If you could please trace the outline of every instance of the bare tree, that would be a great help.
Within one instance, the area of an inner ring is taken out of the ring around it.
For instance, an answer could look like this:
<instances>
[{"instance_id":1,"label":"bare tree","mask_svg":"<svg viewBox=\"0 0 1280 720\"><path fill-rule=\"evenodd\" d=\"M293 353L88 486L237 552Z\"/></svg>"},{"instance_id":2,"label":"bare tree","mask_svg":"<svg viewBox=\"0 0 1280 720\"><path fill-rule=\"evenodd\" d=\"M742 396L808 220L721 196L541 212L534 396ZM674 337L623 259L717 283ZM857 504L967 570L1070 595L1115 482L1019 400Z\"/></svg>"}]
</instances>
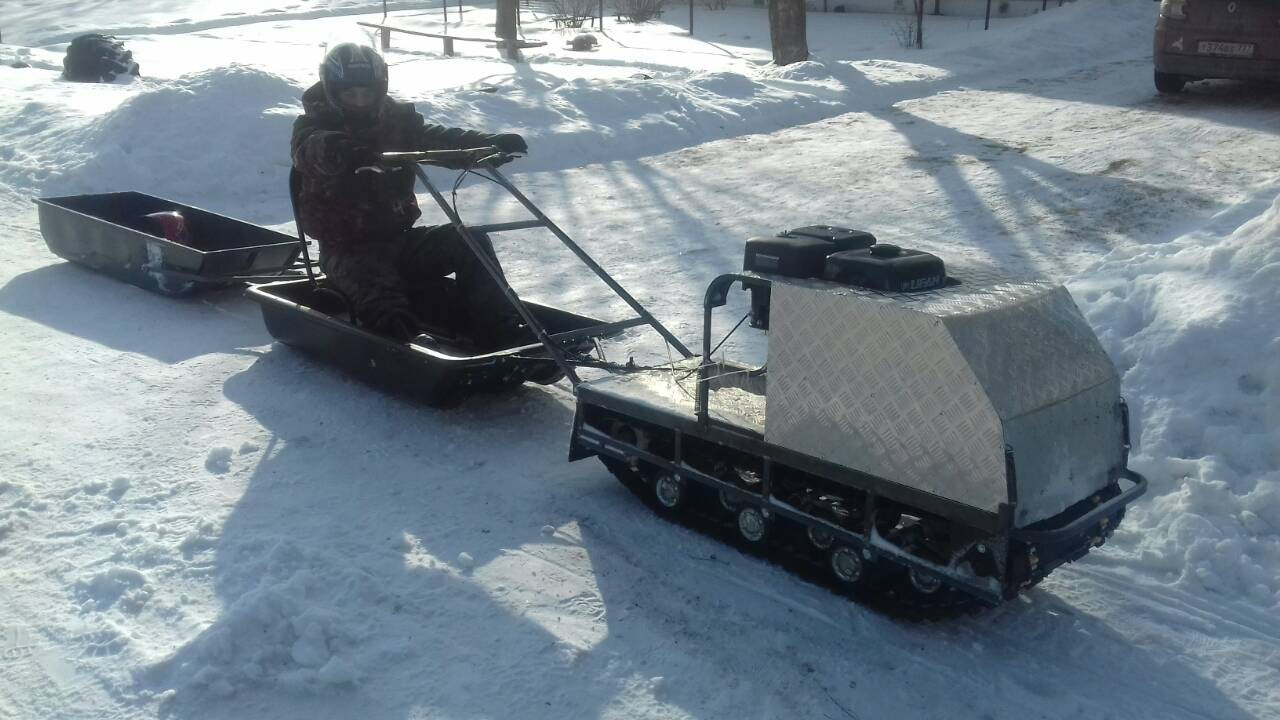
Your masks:
<instances>
[{"instance_id":1,"label":"bare tree","mask_svg":"<svg viewBox=\"0 0 1280 720\"><path fill-rule=\"evenodd\" d=\"M916 28L915 46L919 49L923 49L923 20L926 0L914 0L914 4Z\"/></svg>"},{"instance_id":2,"label":"bare tree","mask_svg":"<svg viewBox=\"0 0 1280 720\"><path fill-rule=\"evenodd\" d=\"M927 0L913 0L914 4L911 11L900 16L890 23L889 27L893 35L900 45L905 48L923 48L923 19L925 7ZM900 1L899 6L904 5Z\"/></svg>"},{"instance_id":3,"label":"bare tree","mask_svg":"<svg viewBox=\"0 0 1280 720\"><path fill-rule=\"evenodd\" d=\"M614 0L615 11L620 19L625 22L642 23L658 18L663 12L665 0Z\"/></svg>"},{"instance_id":4,"label":"bare tree","mask_svg":"<svg viewBox=\"0 0 1280 720\"><path fill-rule=\"evenodd\" d=\"M775 64L784 65L807 60L809 56L806 32L806 8L804 0L769 0L768 6L772 53Z\"/></svg>"}]
</instances>

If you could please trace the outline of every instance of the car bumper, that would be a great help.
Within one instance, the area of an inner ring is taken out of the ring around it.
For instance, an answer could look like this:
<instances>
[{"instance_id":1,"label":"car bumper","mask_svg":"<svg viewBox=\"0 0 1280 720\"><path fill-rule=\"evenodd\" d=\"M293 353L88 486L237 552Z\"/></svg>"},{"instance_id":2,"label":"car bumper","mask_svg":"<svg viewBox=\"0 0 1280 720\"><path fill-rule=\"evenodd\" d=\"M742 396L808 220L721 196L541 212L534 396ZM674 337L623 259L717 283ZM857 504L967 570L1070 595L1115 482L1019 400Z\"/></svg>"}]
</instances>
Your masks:
<instances>
[{"instance_id":1,"label":"car bumper","mask_svg":"<svg viewBox=\"0 0 1280 720\"><path fill-rule=\"evenodd\" d=\"M1261 81L1280 81L1280 59L1222 57L1196 54L1194 50L1201 39L1208 39L1172 26L1162 19L1156 26L1153 56L1156 70L1163 73L1201 79L1227 79ZM1270 48L1268 41L1254 43L1258 46L1258 52L1267 52ZM1244 38L1241 42L1254 42Z\"/></svg>"}]
</instances>

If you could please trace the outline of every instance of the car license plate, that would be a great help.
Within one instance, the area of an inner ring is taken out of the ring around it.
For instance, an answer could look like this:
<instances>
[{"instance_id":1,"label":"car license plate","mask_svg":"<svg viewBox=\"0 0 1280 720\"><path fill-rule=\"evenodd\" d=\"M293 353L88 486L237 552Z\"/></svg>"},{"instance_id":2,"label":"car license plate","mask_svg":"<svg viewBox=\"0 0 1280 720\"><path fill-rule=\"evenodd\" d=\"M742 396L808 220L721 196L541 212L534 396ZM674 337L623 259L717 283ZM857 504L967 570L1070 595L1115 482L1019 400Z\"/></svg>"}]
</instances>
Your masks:
<instances>
[{"instance_id":1,"label":"car license plate","mask_svg":"<svg viewBox=\"0 0 1280 720\"><path fill-rule=\"evenodd\" d=\"M1198 44L1198 54L1214 55L1236 57L1252 57L1256 48L1253 44L1209 41L1200 41Z\"/></svg>"}]
</instances>

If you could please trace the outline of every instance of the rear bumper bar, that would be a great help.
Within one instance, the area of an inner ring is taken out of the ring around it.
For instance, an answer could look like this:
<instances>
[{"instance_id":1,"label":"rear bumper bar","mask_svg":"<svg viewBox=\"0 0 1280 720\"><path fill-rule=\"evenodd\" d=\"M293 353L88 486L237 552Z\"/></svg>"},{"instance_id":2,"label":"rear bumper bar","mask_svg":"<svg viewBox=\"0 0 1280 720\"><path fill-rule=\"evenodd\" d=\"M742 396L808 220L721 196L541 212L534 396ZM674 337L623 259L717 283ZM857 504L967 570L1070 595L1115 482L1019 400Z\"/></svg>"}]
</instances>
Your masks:
<instances>
[{"instance_id":1,"label":"rear bumper bar","mask_svg":"<svg viewBox=\"0 0 1280 720\"><path fill-rule=\"evenodd\" d=\"M1133 484L1109 500L1100 504L1085 514L1060 527L1040 529L1029 529L1015 528L1010 535L1015 539L1032 544L1053 544L1063 542L1082 535L1107 518L1121 512L1124 508L1146 492L1148 485L1146 477L1132 470L1126 468L1121 476Z\"/></svg>"}]
</instances>

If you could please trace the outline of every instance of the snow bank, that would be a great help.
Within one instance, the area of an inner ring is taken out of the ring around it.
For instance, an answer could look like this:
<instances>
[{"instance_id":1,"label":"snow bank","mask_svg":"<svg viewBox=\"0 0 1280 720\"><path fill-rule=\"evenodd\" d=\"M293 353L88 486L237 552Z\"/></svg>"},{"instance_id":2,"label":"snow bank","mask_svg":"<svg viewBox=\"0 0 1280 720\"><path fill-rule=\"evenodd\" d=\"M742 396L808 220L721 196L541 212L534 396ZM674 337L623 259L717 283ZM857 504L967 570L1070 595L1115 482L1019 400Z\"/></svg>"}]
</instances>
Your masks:
<instances>
[{"instance_id":1,"label":"snow bank","mask_svg":"<svg viewBox=\"0 0 1280 720\"><path fill-rule=\"evenodd\" d=\"M1151 499L1134 507L1120 539L1135 566L1180 584L1198 586L1229 596L1246 596L1267 607L1280 603L1280 312L1280 182L1272 181L1259 188L1252 198L1216 215L1206 226L1165 244L1122 247L1070 286L1119 366L1139 434L1135 464L1151 476Z\"/></svg>"},{"instance_id":2,"label":"snow bank","mask_svg":"<svg viewBox=\"0 0 1280 720\"><path fill-rule=\"evenodd\" d=\"M235 65L193 75L136 95L82 131L73 148L92 155L83 163L65 169L45 190L59 194L102 192L126 187L173 198L216 197L220 206L241 207L259 205L264 192L278 193L278 189L286 186L289 167L289 140L293 118L298 112L301 89L279 76L250 67Z\"/></svg>"},{"instance_id":3,"label":"snow bank","mask_svg":"<svg viewBox=\"0 0 1280 720\"><path fill-rule=\"evenodd\" d=\"M55 195L136 190L179 200L200 198L217 207L260 208L267 192L278 206L279 189L286 186L289 165L289 138L293 118L300 110L301 88L271 73L238 64L167 81L137 81L128 86L76 85L77 106L32 99L11 116L0 134L0 182L20 191ZM98 114L84 108L103 103L109 108Z\"/></svg>"}]
</instances>

